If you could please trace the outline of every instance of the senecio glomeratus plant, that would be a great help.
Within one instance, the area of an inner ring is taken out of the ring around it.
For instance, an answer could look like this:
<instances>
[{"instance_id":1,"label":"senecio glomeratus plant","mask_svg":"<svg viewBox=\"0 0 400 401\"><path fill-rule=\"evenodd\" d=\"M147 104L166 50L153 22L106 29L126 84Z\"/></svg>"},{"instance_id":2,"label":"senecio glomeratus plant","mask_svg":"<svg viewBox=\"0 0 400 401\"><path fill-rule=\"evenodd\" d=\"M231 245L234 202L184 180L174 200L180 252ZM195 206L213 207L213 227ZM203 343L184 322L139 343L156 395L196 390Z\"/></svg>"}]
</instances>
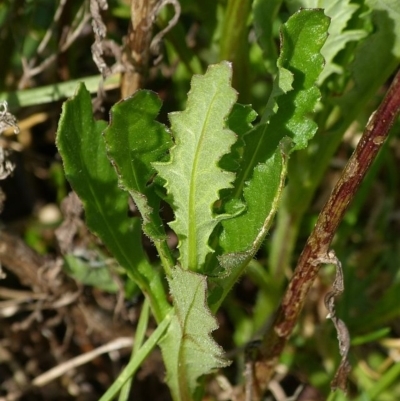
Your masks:
<instances>
[{"instance_id":1,"label":"senecio glomeratus plant","mask_svg":"<svg viewBox=\"0 0 400 401\"><path fill-rule=\"evenodd\" d=\"M154 346L160 345L166 369L166 380L175 401L199 400L204 392L202 377L229 364L221 348L210 335L217 327L215 314L264 241L278 208L286 181L288 159L305 148L318 130L317 124L311 118L321 98L319 86L339 67L332 61L341 48L338 43L344 27L329 34L330 20L321 9L304 9L291 16L281 28L281 45L272 91L260 118L250 106L237 103L237 92L231 85L233 65L227 60L208 67L206 74L193 76L185 110L169 114L170 128L156 121L162 103L157 94L148 90L141 90L111 107L110 121L96 121L93 117L90 94L82 83L73 97L65 102L57 134L57 145L63 160L66 177L83 203L88 227L100 238L131 280L137 285L145 296L145 307L150 308L158 326L145 342L137 344L128 365L101 400L111 400L133 375ZM142 232L151 239L159 255L159 265L151 264L142 247L141 238ZM174 213L174 221L164 222L160 215L160 201L169 203ZM168 248L165 222L174 231L179 241L177 250ZM142 218L130 218L127 214L129 196L134 202Z\"/></svg>"}]
</instances>

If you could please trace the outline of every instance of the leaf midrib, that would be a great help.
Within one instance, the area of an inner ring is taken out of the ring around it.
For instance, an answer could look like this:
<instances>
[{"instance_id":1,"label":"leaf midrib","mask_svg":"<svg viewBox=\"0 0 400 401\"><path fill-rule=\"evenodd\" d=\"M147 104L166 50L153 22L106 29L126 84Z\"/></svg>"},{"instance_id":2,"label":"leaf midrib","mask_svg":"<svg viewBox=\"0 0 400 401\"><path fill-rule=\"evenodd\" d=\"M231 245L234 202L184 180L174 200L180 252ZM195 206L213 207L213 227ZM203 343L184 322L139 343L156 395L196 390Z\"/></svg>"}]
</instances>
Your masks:
<instances>
[{"instance_id":1,"label":"leaf midrib","mask_svg":"<svg viewBox=\"0 0 400 401\"><path fill-rule=\"evenodd\" d=\"M188 244L188 251L189 255L188 266L189 270L198 270L197 261L197 238L196 234L197 230L196 208L195 206L196 202L197 188L198 190L197 179L198 175L197 170L200 163L200 156L203 152L203 143L206 139L208 122L210 118L210 114L213 105L218 94L218 90L215 90L207 109L206 115L203 121L200 137L197 143L194 160L193 159L190 181L189 200L188 217L187 222L189 226L188 233L189 233Z\"/></svg>"}]
</instances>

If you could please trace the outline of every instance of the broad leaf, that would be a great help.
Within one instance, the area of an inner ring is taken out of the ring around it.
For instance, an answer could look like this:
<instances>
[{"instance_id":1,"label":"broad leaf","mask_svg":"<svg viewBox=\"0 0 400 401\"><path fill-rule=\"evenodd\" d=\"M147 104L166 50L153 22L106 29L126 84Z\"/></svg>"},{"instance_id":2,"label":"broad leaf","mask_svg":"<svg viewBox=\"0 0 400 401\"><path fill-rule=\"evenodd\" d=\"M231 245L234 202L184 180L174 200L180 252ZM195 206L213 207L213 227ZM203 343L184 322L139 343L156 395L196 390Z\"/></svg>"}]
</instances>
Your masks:
<instances>
[{"instance_id":1,"label":"broad leaf","mask_svg":"<svg viewBox=\"0 0 400 401\"><path fill-rule=\"evenodd\" d=\"M118 103L112 107L110 114L110 126L104 131L107 147L107 151L117 171L121 187L129 192L143 218L143 230L153 240L163 239L165 235L162 223L158 213L159 198L155 194L153 186L149 182L155 171L151 163L160 160L166 153L172 144L170 136L165 126L155 121L161 106L161 101L155 93L143 90L137 92L131 97Z\"/></svg>"},{"instance_id":2,"label":"broad leaf","mask_svg":"<svg viewBox=\"0 0 400 401\"><path fill-rule=\"evenodd\" d=\"M118 179L107 157L102 131L106 128L106 122L93 120L91 96L82 83L75 96L64 103L57 134L57 146L62 157L66 176L72 187L80 198L84 206L87 224L91 231L98 235L119 263L150 299L153 310L157 318L161 320L169 308L165 293L160 276L151 266L148 262L142 248L140 224L132 219L128 218L128 194L118 189Z\"/></svg>"},{"instance_id":3,"label":"broad leaf","mask_svg":"<svg viewBox=\"0 0 400 401\"><path fill-rule=\"evenodd\" d=\"M178 267L173 270L172 277L169 281L170 291L174 301L174 314L166 334L160 343L167 370L166 380L175 401L191 401L198 385L198 380L201 376L209 373L213 370L227 366L229 362L224 359L221 347L212 339L211 334L218 326L215 319L211 314L207 306L206 299L207 284L205 276Z\"/></svg>"},{"instance_id":4,"label":"broad leaf","mask_svg":"<svg viewBox=\"0 0 400 401\"><path fill-rule=\"evenodd\" d=\"M213 206L218 199L220 190L230 187L235 175L231 172L223 171L218 165L221 157L229 151L236 138L233 132L226 128L225 121L236 99L236 93L230 84L232 73L230 63L224 62L210 67L204 76L194 76L188 98L186 111L169 114L175 145L171 150L169 162L153 164L161 177L166 181L165 186L168 193L172 198L172 207L175 213L175 219L170 225L179 238L180 261L183 269L199 270L204 263L207 255L212 250L208 244L209 237L218 222L227 217L223 215L214 215Z\"/></svg>"}]
</instances>

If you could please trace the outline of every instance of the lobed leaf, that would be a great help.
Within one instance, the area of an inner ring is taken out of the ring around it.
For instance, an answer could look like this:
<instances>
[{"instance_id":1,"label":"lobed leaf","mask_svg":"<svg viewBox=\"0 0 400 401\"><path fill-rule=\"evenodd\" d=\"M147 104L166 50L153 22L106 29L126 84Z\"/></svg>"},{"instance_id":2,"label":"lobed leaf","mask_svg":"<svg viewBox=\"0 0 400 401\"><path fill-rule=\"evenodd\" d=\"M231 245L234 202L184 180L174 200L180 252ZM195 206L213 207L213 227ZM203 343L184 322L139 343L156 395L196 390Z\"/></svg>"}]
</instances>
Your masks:
<instances>
[{"instance_id":1,"label":"lobed leaf","mask_svg":"<svg viewBox=\"0 0 400 401\"><path fill-rule=\"evenodd\" d=\"M162 103L155 93L141 89L129 98L122 101L113 106L110 113L110 126L104 131L107 147L107 153L117 171L120 185L124 190L128 191L143 217L143 231L154 241L164 239L165 235L162 222L158 213L159 203L159 197L155 194L154 187L149 181L156 172L151 163L160 160L166 153L172 144L171 138L165 126L155 121Z\"/></svg>"},{"instance_id":2,"label":"lobed leaf","mask_svg":"<svg viewBox=\"0 0 400 401\"><path fill-rule=\"evenodd\" d=\"M367 33L364 29L353 29L349 28L349 23L355 12L359 9L359 5L350 2L350 0L287 0L288 9L293 12L301 8L322 8L327 16L331 18L331 23L328 32L328 37L320 52L325 60L325 66L318 79L318 83L322 84L332 73L343 74L343 66L335 62L335 58L341 50L343 50L349 42L359 41L366 37Z\"/></svg>"},{"instance_id":3,"label":"lobed leaf","mask_svg":"<svg viewBox=\"0 0 400 401\"><path fill-rule=\"evenodd\" d=\"M192 399L198 385L198 380L201 376L209 373L215 369L222 368L230 364L223 357L223 349L211 338L211 332L218 327L215 318L211 315L206 302L207 285L205 276L177 267L172 271L172 278L168 280L171 294L174 300L174 313L167 331L160 343L167 372L166 380L175 401L187 401Z\"/></svg>"},{"instance_id":4,"label":"lobed leaf","mask_svg":"<svg viewBox=\"0 0 400 401\"><path fill-rule=\"evenodd\" d=\"M72 187L82 201L85 211L87 225L104 243L119 263L150 299L153 310L157 319L161 319L169 308L160 275L154 270L148 262L142 248L140 224L137 220L128 218L128 194L118 189L118 179L107 157L102 131L106 128L106 122L93 120L91 96L82 83L78 89L75 96L64 103L57 133L56 143L63 161L66 176Z\"/></svg>"},{"instance_id":5,"label":"lobed leaf","mask_svg":"<svg viewBox=\"0 0 400 401\"><path fill-rule=\"evenodd\" d=\"M188 98L186 111L169 114L175 145L171 150L169 162L152 164L164 180L168 194L172 197L172 207L175 213L175 219L170 225L177 235L179 240L180 260L183 269L199 270L204 263L208 253L212 251L208 244L209 237L218 222L227 217L226 215L213 215L213 205L218 199L220 190L230 187L235 175L231 172L224 171L217 165L222 156L227 153L236 139L234 133L225 127L225 121L236 99L236 93L230 84L232 73L230 63L224 62L210 67L204 76L194 76Z\"/></svg>"},{"instance_id":6,"label":"lobed leaf","mask_svg":"<svg viewBox=\"0 0 400 401\"><path fill-rule=\"evenodd\" d=\"M280 189L284 165L282 152L278 145L285 136L291 138L294 145L292 150L304 148L317 129L317 125L307 117L313 111L319 98L319 92L315 85L323 66L323 60L320 51L327 35L329 20L321 10L302 10L291 17L282 28L281 54L278 60L278 75L265 113L262 122L243 138L246 143L242 160L242 167L235 179L233 200L225 206L229 210L243 195L247 208L244 214L222 222L223 229L220 238L220 245L224 253L244 252L252 248L253 244L270 213L272 205L276 203L276 195Z\"/></svg>"}]
</instances>

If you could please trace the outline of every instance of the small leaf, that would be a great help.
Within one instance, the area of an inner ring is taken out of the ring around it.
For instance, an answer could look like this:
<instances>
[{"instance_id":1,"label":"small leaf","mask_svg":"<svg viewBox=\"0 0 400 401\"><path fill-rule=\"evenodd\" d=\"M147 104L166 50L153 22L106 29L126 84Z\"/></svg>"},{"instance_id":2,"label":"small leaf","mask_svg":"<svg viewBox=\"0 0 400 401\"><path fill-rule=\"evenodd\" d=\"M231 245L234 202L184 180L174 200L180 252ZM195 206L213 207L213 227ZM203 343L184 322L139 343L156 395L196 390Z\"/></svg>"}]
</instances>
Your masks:
<instances>
[{"instance_id":1,"label":"small leaf","mask_svg":"<svg viewBox=\"0 0 400 401\"><path fill-rule=\"evenodd\" d=\"M236 93L230 84L232 73L230 64L225 62L210 67L204 76L194 76L192 80L192 86L188 96L186 111L169 114L175 145L171 150L170 162L153 164L161 177L166 181L165 186L168 192L172 197L172 207L175 213L175 219L170 225L179 238L180 261L183 269L199 270L204 263L207 255L212 250L208 244L209 237L218 222L227 217L223 215L214 216L213 205L218 199L220 190L231 186L234 176L232 172L224 171L217 165L222 156L227 153L236 139L234 133L225 127L225 121L236 99Z\"/></svg>"},{"instance_id":2,"label":"small leaf","mask_svg":"<svg viewBox=\"0 0 400 401\"><path fill-rule=\"evenodd\" d=\"M82 201L85 211L87 226L102 240L121 266L125 268L129 276L139 285L141 289L150 299L153 311L159 321L167 311L169 306L160 276L148 262L142 248L140 224L133 219L128 218L128 194L123 192L118 186L117 176L107 157L104 139L101 134L106 126L106 122L93 120L91 96L82 83L75 96L64 103L57 133L56 143L63 160L66 177L77 194Z\"/></svg>"},{"instance_id":3,"label":"small leaf","mask_svg":"<svg viewBox=\"0 0 400 401\"><path fill-rule=\"evenodd\" d=\"M158 213L159 198L155 193L154 188L149 182L155 171L151 163L160 160L166 153L172 144L171 138L165 126L155 121L161 106L161 101L155 93L148 91L142 90L137 92L131 97L118 103L112 107L110 114L110 124L104 133L106 141L108 154L117 170L121 187L130 193L143 218L143 230L153 241L165 238L162 222Z\"/></svg>"},{"instance_id":4,"label":"small leaf","mask_svg":"<svg viewBox=\"0 0 400 401\"><path fill-rule=\"evenodd\" d=\"M63 267L67 274L85 285L95 287L111 293L115 293L118 291L118 287L111 274L110 269L104 257L103 257L101 261L97 261L97 266L93 266L90 261L86 261L72 254L67 254L64 258L65 263Z\"/></svg>"},{"instance_id":5,"label":"small leaf","mask_svg":"<svg viewBox=\"0 0 400 401\"><path fill-rule=\"evenodd\" d=\"M348 43L362 40L368 33L362 29L351 29L350 22L356 12L360 7L359 5L352 3L348 0L290 0L286 2L290 12L294 12L301 8L320 8L324 10L325 15L331 18L331 23L328 32L329 35L321 50L321 53L325 60L325 66L318 79L318 83L321 84L333 73L340 74L344 73L342 66L335 62L335 58L341 50L345 48Z\"/></svg>"},{"instance_id":6,"label":"small leaf","mask_svg":"<svg viewBox=\"0 0 400 401\"><path fill-rule=\"evenodd\" d=\"M285 96L280 96L277 101L279 110L271 119L270 124L274 124L276 129L285 131L281 135L282 139L283 134L292 138L295 146L293 150L307 147L308 140L312 138L318 127L308 116L314 109L320 97L320 93L315 84L322 70L324 61L320 51L327 38L327 31L329 27L330 19L324 15L323 10L316 10L302 10L293 15L281 28L281 52L278 62L278 67L290 71L293 75L292 91L288 92ZM288 90L284 87L283 92Z\"/></svg>"},{"instance_id":7,"label":"small leaf","mask_svg":"<svg viewBox=\"0 0 400 401\"><path fill-rule=\"evenodd\" d=\"M175 401L191 401L198 385L197 380L203 375L210 373L214 369L222 368L230 364L223 357L223 349L211 338L211 332L218 327L215 319L211 314L207 305L205 295L207 290L206 277L202 275L176 267L172 273L172 277L169 281L170 291L174 301L174 314L166 334L160 343L167 372L166 380Z\"/></svg>"}]
</instances>

